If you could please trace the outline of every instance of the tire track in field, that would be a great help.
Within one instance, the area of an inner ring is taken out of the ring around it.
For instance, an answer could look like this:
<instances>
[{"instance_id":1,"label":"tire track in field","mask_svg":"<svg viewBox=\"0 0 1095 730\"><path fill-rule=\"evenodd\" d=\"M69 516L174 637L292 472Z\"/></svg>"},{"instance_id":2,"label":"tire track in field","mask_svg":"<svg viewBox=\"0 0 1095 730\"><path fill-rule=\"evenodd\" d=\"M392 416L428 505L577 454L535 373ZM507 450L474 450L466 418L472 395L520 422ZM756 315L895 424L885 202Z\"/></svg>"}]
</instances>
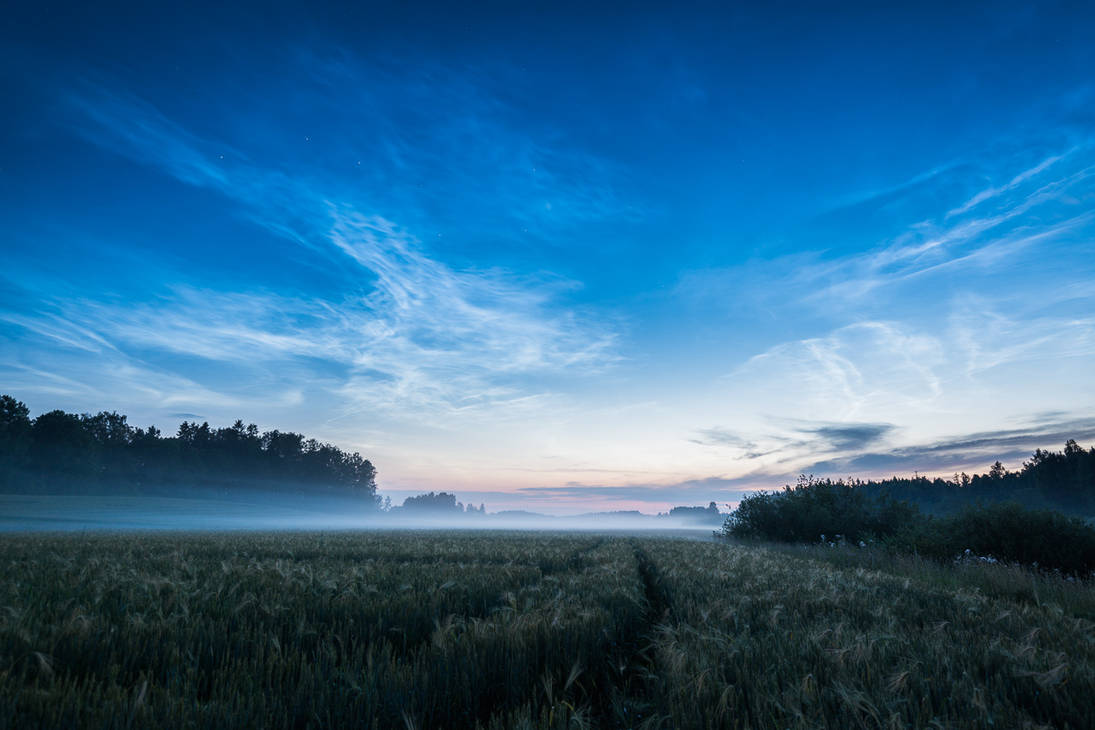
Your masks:
<instances>
[{"instance_id":1,"label":"tire track in field","mask_svg":"<svg viewBox=\"0 0 1095 730\"><path fill-rule=\"evenodd\" d=\"M656 713L656 707L650 700L652 682L656 681L657 674L653 655L650 651L656 627L664 622L673 620L674 613L671 596L657 568L638 541L630 540L643 593L644 607L640 618L618 642L617 651L606 658L601 685L603 691L597 693L591 708L595 727L604 728L636 728L644 725Z\"/></svg>"},{"instance_id":2,"label":"tire track in field","mask_svg":"<svg viewBox=\"0 0 1095 730\"><path fill-rule=\"evenodd\" d=\"M657 624L674 618L674 614L671 595L659 571L642 547L635 543L634 550L640 576L643 582L643 589L647 604L647 612L649 628Z\"/></svg>"}]
</instances>

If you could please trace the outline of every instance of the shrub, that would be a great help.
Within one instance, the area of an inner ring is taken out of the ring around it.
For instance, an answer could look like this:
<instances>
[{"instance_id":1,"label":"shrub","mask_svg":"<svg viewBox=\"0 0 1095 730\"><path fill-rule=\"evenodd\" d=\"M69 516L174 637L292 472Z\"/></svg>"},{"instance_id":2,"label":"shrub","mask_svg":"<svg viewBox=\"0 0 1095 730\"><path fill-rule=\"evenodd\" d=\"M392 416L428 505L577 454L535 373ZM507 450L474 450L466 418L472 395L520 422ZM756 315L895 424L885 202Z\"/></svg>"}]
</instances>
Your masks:
<instances>
[{"instance_id":1,"label":"shrub","mask_svg":"<svg viewBox=\"0 0 1095 730\"><path fill-rule=\"evenodd\" d=\"M947 560L968 554L1073 574L1087 574L1095 570L1095 530L1081 519L1053 511L1028 509L1016 503L995 503L970 507L954 515L927 520L904 536L909 541L907 546L924 555Z\"/></svg>"},{"instance_id":2,"label":"shrub","mask_svg":"<svg viewBox=\"0 0 1095 730\"><path fill-rule=\"evenodd\" d=\"M972 506L946 517L928 517L909 505L884 496L872 497L863 490L842 482L801 477L797 486L774 493L757 493L744 498L722 527L724 536L782 542L812 543L837 539L855 544L863 540L877 540L887 547L900 552L912 552L944 562L970 555L1075 575L1087 575L1095 571L1095 529L1079 518L1049 510L1029 509L1012 502Z\"/></svg>"},{"instance_id":3,"label":"shrub","mask_svg":"<svg viewBox=\"0 0 1095 730\"><path fill-rule=\"evenodd\" d=\"M829 480L818 480L803 476L795 487L787 487L778 493L756 493L743 499L724 524L724 534L735 537L790 542L819 542L823 535L840 537L852 541L890 536L919 516L915 508L884 496L870 497L862 490Z\"/></svg>"}]
</instances>

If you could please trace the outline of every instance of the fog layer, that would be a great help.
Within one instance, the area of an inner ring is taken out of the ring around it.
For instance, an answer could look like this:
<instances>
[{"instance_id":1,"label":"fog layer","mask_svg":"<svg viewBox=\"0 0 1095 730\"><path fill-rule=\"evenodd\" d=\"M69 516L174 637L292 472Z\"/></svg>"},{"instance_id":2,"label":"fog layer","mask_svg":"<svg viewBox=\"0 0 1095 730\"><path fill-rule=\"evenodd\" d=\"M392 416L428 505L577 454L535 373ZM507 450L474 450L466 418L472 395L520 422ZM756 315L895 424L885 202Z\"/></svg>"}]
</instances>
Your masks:
<instances>
[{"instance_id":1,"label":"fog layer","mask_svg":"<svg viewBox=\"0 0 1095 730\"><path fill-rule=\"evenodd\" d=\"M388 530L414 529L569 530L646 532L671 530L707 535L720 526L666 516L645 515L635 512L594 514L562 517L520 512L465 514L382 512L359 499L339 496L298 495L254 490L227 494L213 490L193 489L172 496L58 495L24 495L0 494L0 531L90 531L113 530L336 530L359 529Z\"/></svg>"}]
</instances>

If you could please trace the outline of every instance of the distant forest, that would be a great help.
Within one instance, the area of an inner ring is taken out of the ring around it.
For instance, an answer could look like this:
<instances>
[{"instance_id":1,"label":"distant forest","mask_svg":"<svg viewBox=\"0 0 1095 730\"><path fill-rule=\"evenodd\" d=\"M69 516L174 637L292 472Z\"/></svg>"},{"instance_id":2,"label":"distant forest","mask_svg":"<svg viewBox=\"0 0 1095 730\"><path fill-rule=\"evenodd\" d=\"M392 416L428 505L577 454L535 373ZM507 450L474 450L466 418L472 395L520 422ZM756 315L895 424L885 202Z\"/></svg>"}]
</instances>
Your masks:
<instances>
[{"instance_id":1,"label":"distant forest","mask_svg":"<svg viewBox=\"0 0 1095 730\"><path fill-rule=\"evenodd\" d=\"M906 502L929 514L951 513L976 502L1018 502L1030 508L1050 509L1087 516L1095 516L1095 447L1085 449L1071 439L1066 442L1063 451L1036 450L1019 470L1009 471L997 460L986 474L970 475L965 473L955 474L952 478L901 477L879 480L800 478L800 482L852 487L871 499L883 498Z\"/></svg>"},{"instance_id":2,"label":"distant forest","mask_svg":"<svg viewBox=\"0 0 1095 730\"><path fill-rule=\"evenodd\" d=\"M174 436L165 436L154 425L146 429L129 425L125 416L114 412L78 415L55 409L31 419L26 405L5 394L0 397L0 491L25 493L107 493L116 494L173 493L182 488L205 487L220 489L242 488L355 495L363 498L370 508L377 507L376 470L368 459L296 433L275 430L260 432L256 425L237 420L230 428L211 428L208 423L183 422Z\"/></svg>"}]
</instances>

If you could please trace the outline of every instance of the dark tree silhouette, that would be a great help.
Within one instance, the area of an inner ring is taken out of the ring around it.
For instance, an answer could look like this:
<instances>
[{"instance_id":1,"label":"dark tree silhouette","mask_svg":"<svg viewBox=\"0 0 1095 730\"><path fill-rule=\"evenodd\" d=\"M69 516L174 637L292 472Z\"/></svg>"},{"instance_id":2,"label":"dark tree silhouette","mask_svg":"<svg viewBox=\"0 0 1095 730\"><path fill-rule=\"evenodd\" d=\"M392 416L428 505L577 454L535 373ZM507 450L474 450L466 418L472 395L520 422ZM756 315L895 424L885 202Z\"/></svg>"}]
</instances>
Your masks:
<instances>
[{"instance_id":1,"label":"dark tree silhouette","mask_svg":"<svg viewBox=\"0 0 1095 730\"><path fill-rule=\"evenodd\" d=\"M438 493L430 492L429 493L405 498L402 508L410 512L422 513L426 512L433 513L455 513L464 511L463 505L457 502L455 494L443 492Z\"/></svg>"},{"instance_id":2,"label":"dark tree silhouette","mask_svg":"<svg viewBox=\"0 0 1095 730\"><path fill-rule=\"evenodd\" d=\"M716 503L712 501L707 507L691 506L683 506L673 507L669 512L669 516L693 522L702 523L721 523L723 518L718 509Z\"/></svg>"},{"instance_id":3,"label":"dark tree silhouette","mask_svg":"<svg viewBox=\"0 0 1095 730\"><path fill-rule=\"evenodd\" d=\"M31 420L26 405L5 394L0 397L0 490L24 493L70 493L93 492L126 493L175 493L189 487L213 487L219 489L253 488L351 494L362 497L370 507L377 507L375 467L365 458L296 433L275 430L261 433L256 425L237 420L232 427L215 429L207 423L182 422L174 437L165 437L154 425L144 429L129 425L126 416L113 412L77 415L54 409Z\"/></svg>"},{"instance_id":4,"label":"dark tree silhouette","mask_svg":"<svg viewBox=\"0 0 1095 730\"><path fill-rule=\"evenodd\" d=\"M1018 502L1033 508L1054 509L1087 517L1095 515L1095 448L1085 449L1070 439L1062 451L1036 450L1030 459L1017 471L1007 470L999 460L991 465L987 473L978 475L958 474L949 479L920 476L876 480L807 478L814 483L854 488L872 499L890 499L907 502L930 514L942 514L954 512L976 502Z\"/></svg>"},{"instance_id":5,"label":"dark tree silhouette","mask_svg":"<svg viewBox=\"0 0 1095 730\"><path fill-rule=\"evenodd\" d=\"M796 486L777 492L761 492L745 497L724 524L723 534L736 537L791 542L852 542L879 540L892 546L941 559L951 559L963 551L1084 575L1095 569L1095 530L1084 521L1095 513L1095 448L1086 450L1070 439L1062 452L1037 450L1019 471L1009 471L997 460L985 475L957 475L950 480L921 477L875 481L818 479L803 475Z\"/></svg>"}]
</instances>

